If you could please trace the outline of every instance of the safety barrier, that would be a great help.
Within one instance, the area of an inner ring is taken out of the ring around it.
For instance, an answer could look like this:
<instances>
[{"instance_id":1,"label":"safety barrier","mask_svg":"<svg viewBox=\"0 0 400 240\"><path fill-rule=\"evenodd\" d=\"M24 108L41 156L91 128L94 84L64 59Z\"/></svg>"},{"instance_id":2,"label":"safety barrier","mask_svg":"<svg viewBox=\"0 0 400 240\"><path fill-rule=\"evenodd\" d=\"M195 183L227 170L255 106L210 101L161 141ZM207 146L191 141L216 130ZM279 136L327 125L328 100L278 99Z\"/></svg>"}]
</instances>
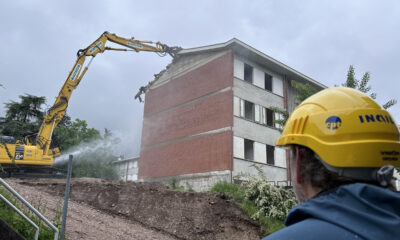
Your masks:
<instances>
[{"instance_id":1,"label":"safety barrier","mask_svg":"<svg viewBox=\"0 0 400 240\"><path fill-rule=\"evenodd\" d=\"M58 234L59 232L57 227L56 227L49 221L39 212L28 202L21 196L10 186L1 178L0 179L0 183L10 192L18 199L24 204L37 216L47 224L54 232L54 240L58 240ZM36 230L35 236L35 240L39 239L38 238L39 231L39 227L34 223L19 210L10 202L0 194L0 198L4 201L12 208L22 217L32 225Z\"/></svg>"}]
</instances>

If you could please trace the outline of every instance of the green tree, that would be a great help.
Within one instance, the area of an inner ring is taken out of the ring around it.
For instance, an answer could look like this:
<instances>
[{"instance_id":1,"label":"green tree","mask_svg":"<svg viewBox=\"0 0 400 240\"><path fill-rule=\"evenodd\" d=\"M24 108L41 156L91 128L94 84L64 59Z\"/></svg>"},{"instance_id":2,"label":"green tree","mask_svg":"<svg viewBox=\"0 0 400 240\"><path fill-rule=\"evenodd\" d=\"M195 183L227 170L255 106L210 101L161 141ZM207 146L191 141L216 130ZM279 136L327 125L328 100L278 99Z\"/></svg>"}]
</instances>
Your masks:
<instances>
[{"instance_id":1,"label":"green tree","mask_svg":"<svg viewBox=\"0 0 400 240\"><path fill-rule=\"evenodd\" d=\"M343 86L353 88L358 90L366 94L367 94L371 91L371 87L372 86L368 85L370 80L370 73L368 72L364 73L364 74L361 80L357 80L355 76L355 71L353 65L350 65L348 70L346 82L341 85ZM390 99L390 100L381 106L385 109L389 108L397 103L397 100L393 99ZM376 93L370 93L370 97L373 99L376 99Z\"/></svg>"},{"instance_id":2,"label":"green tree","mask_svg":"<svg viewBox=\"0 0 400 240\"><path fill-rule=\"evenodd\" d=\"M5 117L0 117L0 130L2 134L15 137L20 140L25 132L37 132L39 128L44 115L42 111L42 106L46 101L45 97L39 97L28 94L18 96L20 97L20 102L11 101L7 103L5 103L6 111Z\"/></svg>"},{"instance_id":3,"label":"green tree","mask_svg":"<svg viewBox=\"0 0 400 240\"><path fill-rule=\"evenodd\" d=\"M6 114L6 120L14 120L19 121L24 123L31 122L43 119L44 114L41 109L42 105L46 102L45 96L39 97L28 94L18 96L20 97L20 102L10 101L12 102L5 103L7 111Z\"/></svg>"},{"instance_id":4,"label":"green tree","mask_svg":"<svg viewBox=\"0 0 400 240\"><path fill-rule=\"evenodd\" d=\"M55 130L54 129L53 138L59 145L63 150L67 150L82 143L87 143L96 140L101 139L101 134L97 129L93 128L88 128L87 122L78 118L73 121L72 122L70 116L65 115L63 119Z\"/></svg>"},{"instance_id":5,"label":"green tree","mask_svg":"<svg viewBox=\"0 0 400 240\"><path fill-rule=\"evenodd\" d=\"M295 96L297 104L298 105L306 99L314 94L318 92L318 90L310 85L309 83L305 83L305 84L292 80L291 82L291 86L296 90L296 96Z\"/></svg>"}]
</instances>

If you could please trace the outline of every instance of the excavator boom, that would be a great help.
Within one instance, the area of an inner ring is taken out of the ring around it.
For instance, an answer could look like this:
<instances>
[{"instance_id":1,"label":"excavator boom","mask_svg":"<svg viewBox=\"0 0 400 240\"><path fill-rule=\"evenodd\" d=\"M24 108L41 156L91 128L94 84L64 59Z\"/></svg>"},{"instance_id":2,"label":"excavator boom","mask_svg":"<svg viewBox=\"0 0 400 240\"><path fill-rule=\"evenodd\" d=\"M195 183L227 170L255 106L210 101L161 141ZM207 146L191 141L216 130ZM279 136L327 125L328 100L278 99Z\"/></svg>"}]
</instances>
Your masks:
<instances>
[{"instance_id":1,"label":"excavator boom","mask_svg":"<svg viewBox=\"0 0 400 240\"><path fill-rule=\"evenodd\" d=\"M36 138L32 139L32 135L25 137L25 145L21 144L9 144L8 148L15 152L13 161L17 164L53 165L53 157L60 156L60 150L57 148L50 149L51 139L54 130L62 119L66 112L70 98L73 92L79 84L88 69L93 58L98 54L108 50L117 51L154 52L161 56L169 55L174 58L181 47L170 47L165 44L158 42L136 40L133 37L129 38L124 38L108 32L104 32L100 37L87 47L77 52L77 59L66 79L54 103L47 112L41 125L40 129L36 135ZM113 42L126 48L113 48L106 46L107 42ZM6 159L11 160L3 156L3 152L1 152L0 163L7 163ZM24 159L25 155L30 157L31 161L18 162ZM84 66L87 57L92 57L87 65ZM24 154L27 149L30 155ZM18 160L16 157L19 150Z\"/></svg>"}]
</instances>

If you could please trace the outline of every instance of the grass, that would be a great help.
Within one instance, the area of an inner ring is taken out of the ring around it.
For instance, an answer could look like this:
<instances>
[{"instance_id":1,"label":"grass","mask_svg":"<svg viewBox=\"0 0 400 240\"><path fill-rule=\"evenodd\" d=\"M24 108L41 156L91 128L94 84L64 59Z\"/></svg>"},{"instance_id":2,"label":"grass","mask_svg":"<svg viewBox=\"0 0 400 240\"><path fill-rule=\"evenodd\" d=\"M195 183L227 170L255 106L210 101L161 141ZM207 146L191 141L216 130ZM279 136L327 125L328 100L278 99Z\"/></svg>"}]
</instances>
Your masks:
<instances>
[{"instance_id":1,"label":"grass","mask_svg":"<svg viewBox=\"0 0 400 240\"><path fill-rule=\"evenodd\" d=\"M6 203L0 199L0 218L27 239L34 239L35 233L36 230L10 207ZM8 191L3 188L0 188L0 194L6 198L15 206L19 209L37 225L39 226L39 239L54 239L54 231L42 223L42 222L35 214L34 216L26 211L23 211L22 203L21 203L11 195ZM57 207L56 220L55 226L60 227L61 225L59 221L61 214L61 207L59 210ZM45 207L41 201L36 204L35 208L43 214ZM58 205L61 206L61 204Z\"/></svg>"},{"instance_id":2,"label":"grass","mask_svg":"<svg viewBox=\"0 0 400 240\"><path fill-rule=\"evenodd\" d=\"M251 217L257 212L257 208L255 203L246 199L244 188L237 184L233 184L225 182L221 182L216 184L211 190L211 192L220 192L225 193L228 197L236 202L247 215ZM268 218L264 216L260 216L257 220L260 225L260 229L263 235L268 235L281 229L285 227L284 222L278 219Z\"/></svg>"}]
</instances>

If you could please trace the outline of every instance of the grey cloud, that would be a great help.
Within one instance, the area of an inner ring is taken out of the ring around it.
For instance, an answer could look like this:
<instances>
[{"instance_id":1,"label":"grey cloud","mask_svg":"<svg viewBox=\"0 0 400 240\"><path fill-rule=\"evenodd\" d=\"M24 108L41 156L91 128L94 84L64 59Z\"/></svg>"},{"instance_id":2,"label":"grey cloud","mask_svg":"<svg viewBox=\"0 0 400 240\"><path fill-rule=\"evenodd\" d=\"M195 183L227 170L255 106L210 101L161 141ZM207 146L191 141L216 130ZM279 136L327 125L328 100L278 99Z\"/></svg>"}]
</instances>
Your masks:
<instances>
[{"instance_id":1,"label":"grey cloud","mask_svg":"<svg viewBox=\"0 0 400 240\"><path fill-rule=\"evenodd\" d=\"M400 33L400 4L396 1L343 1L196 1L104 1L4 1L0 3L0 21L2 25L0 52L0 71L2 75L0 81L7 89L0 88L0 115L4 114L4 102L17 99L20 94L28 93L46 97L51 105L76 58L76 51L87 46L106 30L127 37L133 36L138 39L159 41L172 45L179 45L183 47L194 47L223 42L235 37L282 62L328 86L344 82L349 64L354 64L359 78L366 71L370 71L373 88L378 94L378 102L382 103L391 98L397 98L400 84L397 78ZM100 129L109 128L124 139L122 154L129 156L137 155L139 150L143 104L132 99L138 88L153 79L153 75L163 69L170 61L170 57L160 58L152 53L131 53L109 52L97 56L79 87L72 96L68 112L73 117L87 120L90 126ZM400 103L390 109L396 120L400 122Z\"/></svg>"}]
</instances>

